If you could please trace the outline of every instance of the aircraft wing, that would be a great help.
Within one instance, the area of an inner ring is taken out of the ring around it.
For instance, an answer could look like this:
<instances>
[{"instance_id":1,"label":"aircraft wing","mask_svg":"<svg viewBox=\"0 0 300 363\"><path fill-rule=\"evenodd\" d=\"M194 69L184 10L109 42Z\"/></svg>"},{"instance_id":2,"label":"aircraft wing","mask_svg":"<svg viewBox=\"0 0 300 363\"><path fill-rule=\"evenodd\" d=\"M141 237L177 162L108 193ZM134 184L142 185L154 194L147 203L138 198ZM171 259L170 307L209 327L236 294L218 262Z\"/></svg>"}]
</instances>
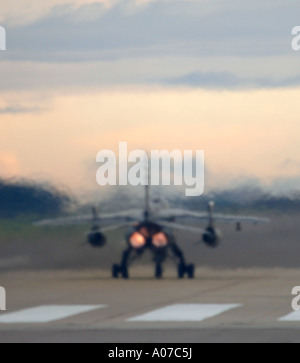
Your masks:
<instances>
[{"instance_id":1,"label":"aircraft wing","mask_svg":"<svg viewBox=\"0 0 300 363\"><path fill-rule=\"evenodd\" d=\"M265 224L270 222L270 220L266 218L262 218L253 216L238 216L232 215L218 214L214 214L213 219L214 217L214 220L219 222L240 223L238 222L257 224Z\"/></svg>"},{"instance_id":2,"label":"aircraft wing","mask_svg":"<svg viewBox=\"0 0 300 363\"><path fill-rule=\"evenodd\" d=\"M100 225L100 226L104 225L121 224L133 222L138 221L142 219L142 211L132 210L134 211L128 211L116 213L108 214L97 215L96 217L92 215L84 215L51 219L44 220L33 223L37 226L59 226L67 225L90 224L94 223Z\"/></svg>"},{"instance_id":3,"label":"aircraft wing","mask_svg":"<svg viewBox=\"0 0 300 363\"><path fill-rule=\"evenodd\" d=\"M180 221L189 223L193 223L201 221L208 222L211 217L208 213L201 213L197 212L178 209L170 209L166 210L161 210L157 215L158 220L174 222L175 221ZM269 219L252 216L241 216L221 214L212 214L214 221L222 222L241 223L251 223L255 224L268 223L271 221Z\"/></svg>"}]
</instances>

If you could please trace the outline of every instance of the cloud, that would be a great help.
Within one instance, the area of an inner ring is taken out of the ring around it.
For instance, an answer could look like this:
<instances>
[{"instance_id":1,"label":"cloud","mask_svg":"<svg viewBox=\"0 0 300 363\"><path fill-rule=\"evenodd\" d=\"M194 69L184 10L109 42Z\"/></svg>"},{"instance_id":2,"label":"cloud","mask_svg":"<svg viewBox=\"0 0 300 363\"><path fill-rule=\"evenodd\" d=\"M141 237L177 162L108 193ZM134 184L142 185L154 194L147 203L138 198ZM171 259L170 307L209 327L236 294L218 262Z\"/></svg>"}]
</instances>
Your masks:
<instances>
[{"instance_id":1,"label":"cloud","mask_svg":"<svg viewBox=\"0 0 300 363\"><path fill-rule=\"evenodd\" d=\"M232 73L228 72L211 72L207 73L199 72L192 72L179 77L169 78L161 80L161 83L174 86L184 86L204 88L271 88L292 87L296 87L300 86L300 75L295 76L286 78L279 80L268 78L243 78L239 77Z\"/></svg>"},{"instance_id":2,"label":"cloud","mask_svg":"<svg viewBox=\"0 0 300 363\"><path fill-rule=\"evenodd\" d=\"M169 85L177 85L175 86L181 85L195 87L202 87L206 88L215 87L219 87L230 88L240 86L244 86L249 84L249 79L242 79L238 77L232 73L226 72L222 72L218 73L214 72L206 73L198 72L194 72L178 77L161 80L163 81L161 82Z\"/></svg>"},{"instance_id":3,"label":"cloud","mask_svg":"<svg viewBox=\"0 0 300 363\"><path fill-rule=\"evenodd\" d=\"M74 87L97 87L121 85L161 84L170 86L183 85L209 88L266 87L270 88L296 86L300 84L299 69L299 54L291 50L291 30L299 21L300 4L298 0L283 1L278 0L275 7L273 0L242 2L238 0L191 0L156 1L124 0L49 0L40 3L35 0L4 0L2 17L7 29L7 51L1 53L0 68L1 89L16 89ZM23 23L17 22L18 18L23 19Z\"/></svg>"},{"instance_id":4,"label":"cloud","mask_svg":"<svg viewBox=\"0 0 300 363\"><path fill-rule=\"evenodd\" d=\"M77 63L11 62L2 62L0 69L0 91L19 90L52 90L63 89L75 91L86 89L100 89L112 87L143 86L158 87L163 86L169 88L185 86L190 88L213 89L252 89L263 88L267 89L278 88L295 88L300 86L300 76L298 72L298 62L293 63L282 59L276 63L276 59L272 59L272 66L268 66L268 61L258 61L250 58L247 62L237 58L233 58L219 65L217 59L211 58L199 61L195 58L187 59L181 58L174 60L170 57L164 58L126 59L117 61L81 62ZM25 107L19 104L0 108L0 114L11 113L34 113L44 111L39 107ZM193 71L198 63L205 71ZM281 73L277 72L277 68L280 63L283 65ZM251 69L251 63L255 64Z\"/></svg>"},{"instance_id":5,"label":"cloud","mask_svg":"<svg viewBox=\"0 0 300 363\"><path fill-rule=\"evenodd\" d=\"M40 11L35 1L30 0L29 16L37 12L39 16L34 16L35 20L28 24L13 27L8 24L8 47L10 51L5 55L6 59L27 59L31 54L31 60L39 60L47 54L48 62L59 57L61 62L72 56L74 61L91 59L95 52L101 52L103 57L120 57L164 55L215 56L219 55L226 56L238 55L243 56L255 55L266 56L284 54L291 54L292 29L298 22L300 7L298 0L291 0L287 3L282 0L278 0L275 7L273 0L243 2L239 0L191 1L178 0L170 1L154 1L138 6L134 0L115 1L108 7L96 1L79 7L80 3L65 0L60 6L60 0L47 1ZM19 2L10 0L15 6L13 10L6 10L8 19L18 13L17 7L21 8Z\"/></svg>"},{"instance_id":6,"label":"cloud","mask_svg":"<svg viewBox=\"0 0 300 363\"><path fill-rule=\"evenodd\" d=\"M4 115L5 114L19 114L30 113L34 113L41 112L42 110L41 108L37 107L26 107L15 105L11 105L13 106L9 106L1 108L0 109L0 114Z\"/></svg>"},{"instance_id":7,"label":"cloud","mask_svg":"<svg viewBox=\"0 0 300 363\"><path fill-rule=\"evenodd\" d=\"M86 6L92 4L101 4L104 8L115 2L112 0L46 0L42 1L36 0L1 0L1 7L0 22L4 23L8 25L15 26L27 25L35 22L51 13L55 8L59 7L61 13L67 13L75 10L83 6Z\"/></svg>"}]
</instances>

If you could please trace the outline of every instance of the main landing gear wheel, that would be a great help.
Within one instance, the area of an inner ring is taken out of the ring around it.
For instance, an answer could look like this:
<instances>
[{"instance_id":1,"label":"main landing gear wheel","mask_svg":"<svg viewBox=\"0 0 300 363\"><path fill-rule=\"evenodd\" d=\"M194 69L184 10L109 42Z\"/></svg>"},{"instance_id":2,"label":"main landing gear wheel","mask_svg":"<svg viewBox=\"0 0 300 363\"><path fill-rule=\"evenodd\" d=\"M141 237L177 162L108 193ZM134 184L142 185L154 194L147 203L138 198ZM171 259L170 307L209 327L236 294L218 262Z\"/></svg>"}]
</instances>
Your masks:
<instances>
[{"instance_id":1,"label":"main landing gear wheel","mask_svg":"<svg viewBox=\"0 0 300 363\"><path fill-rule=\"evenodd\" d=\"M155 274L155 278L157 279L161 279L163 276L163 269L161 265L159 264L157 264L156 267Z\"/></svg>"},{"instance_id":2,"label":"main landing gear wheel","mask_svg":"<svg viewBox=\"0 0 300 363\"><path fill-rule=\"evenodd\" d=\"M179 279L183 279L185 274L185 265L181 264L178 266L178 277Z\"/></svg>"},{"instance_id":3,"label":"main landing gear wheel","mask_svg":"<svg viewBox=\"0 0 300 363\"><path fill-rule=\"evenodd\" d=\"M186 274L189 279L194 279L195 275L195 266L193 264L189 265L180 264L178 267L178 277L179 279L183 279L185 276Z\"/></svg>"},{"instance_id":4,"label":"main landing gear wheel","mask_svg":"<svg viewBox=\"0 0 300 363\"><path fill-rule=\"evenodd\" d=\"M187 270L187 274L189 279L194 279L195 275L195 266L192 264L188 266Z\"/></svg>"},{"instance_id":5,"label":"main landing gear wheel","mask_svg":"<svg viewBox=\"0 0 300 363\"><path fill-rule=\"evenodd\" d=\"M123 267L115 264L112 268L112 276L114 279L118 279L119 277L119 275L121 275L123 279L129 279L128 267Z\"/></svg>"}]
</instances>

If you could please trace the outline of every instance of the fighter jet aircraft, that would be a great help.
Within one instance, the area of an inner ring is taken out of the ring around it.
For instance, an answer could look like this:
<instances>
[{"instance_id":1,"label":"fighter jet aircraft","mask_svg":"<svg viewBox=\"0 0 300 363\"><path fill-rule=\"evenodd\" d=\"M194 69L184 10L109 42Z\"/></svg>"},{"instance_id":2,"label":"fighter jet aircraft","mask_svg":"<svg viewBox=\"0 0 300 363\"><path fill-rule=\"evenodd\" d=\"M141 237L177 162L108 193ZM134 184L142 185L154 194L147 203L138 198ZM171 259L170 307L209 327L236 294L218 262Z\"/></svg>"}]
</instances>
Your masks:
<instances>
[{"instance_id":1,"label":"fighter jet aircraft","mask_svg":"<svg viewBox=\"0 0 300 363\"><path fill-rule=\"evenodd\" d=\"M150 250L153 256L153 261L155 264L155 276L158 280L163 277L163 264L168 257L172 257L177 265L178 271L178 278L181 279L186 276L192 280L195 275L195 266L187 263L183 252L176 242L173 231L178 230L197 234L207 246L214 248L218 246L221 240L221 234L220 230L216 228L216 222L232 222L236 224L236 228L239 232L242 223L251 223L255 224L264 223L268 223L269 219L253 217L214 214L215 203L211 201L208 205L208 211L204 213L178 209L171 209L166 205L162 208L156 208L150 199L149 186L146 186L145 201L145 206L144 210L130 210L123 212L99 215L95 207L91 216L80 216L56 219L57 220L46 220L35 223L38 226L52 226L82 224L92 223L92 227L87 236L87 241L92 247L101 248L106 245L106 232L127 227L125 238L128 246L122 255L121 262L112 266L112 278L119 278L120 275L123 279L129 279L129 273L128 269L130 265L136 258L141 257L146 250ZM195 226L201 221L207 222L207 227L203 229Z\"/></svg>"}]
</instances>

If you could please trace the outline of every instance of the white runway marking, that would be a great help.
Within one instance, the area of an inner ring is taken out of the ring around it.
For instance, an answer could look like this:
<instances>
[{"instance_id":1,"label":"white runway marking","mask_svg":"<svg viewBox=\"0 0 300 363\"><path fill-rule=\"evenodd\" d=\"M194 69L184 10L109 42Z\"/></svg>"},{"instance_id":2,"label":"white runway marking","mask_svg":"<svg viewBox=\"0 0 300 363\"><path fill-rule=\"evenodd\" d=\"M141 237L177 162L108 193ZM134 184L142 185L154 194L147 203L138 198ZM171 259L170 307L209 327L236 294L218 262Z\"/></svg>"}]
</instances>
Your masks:
<instances>
[{"instance_id":1,"label":"white runway marking","mask_svg":"<svg viewBox=\"0 0 300 363\"><path fill-rule=\"evenodd\" d=\"M206 319L214 317L222 313L243 306L239 304L181 304L179 305L174 305L170 306L150 312L144 315L139 316L126 320L132 322L200 322Z\"/></svg>"},{"instance_id":2,"label":"white runway marking","mask_svg":"<svg viewBox=\"0 0 300 363\"><path fill-rule=\"evenodd\" d=\"M0 314L0 323L10 324L17 323L47 323L58 320L64 319L68 317L88 312L107 307L104 305L53 305L49 306L41 306L27 309L11 313L5 314Z\"/></svg>"},{"instance_id":3,"label":"white runway marking","mask_svg":"<svg viewBox=\"0 0 300 363\"><path fill-rule=\"evenodd\" d=\"M292 321L296 322L299 321L300 323L300 311L295 311L279 319L279 321L294 322Z\"/></svg>"}]
</instances>

